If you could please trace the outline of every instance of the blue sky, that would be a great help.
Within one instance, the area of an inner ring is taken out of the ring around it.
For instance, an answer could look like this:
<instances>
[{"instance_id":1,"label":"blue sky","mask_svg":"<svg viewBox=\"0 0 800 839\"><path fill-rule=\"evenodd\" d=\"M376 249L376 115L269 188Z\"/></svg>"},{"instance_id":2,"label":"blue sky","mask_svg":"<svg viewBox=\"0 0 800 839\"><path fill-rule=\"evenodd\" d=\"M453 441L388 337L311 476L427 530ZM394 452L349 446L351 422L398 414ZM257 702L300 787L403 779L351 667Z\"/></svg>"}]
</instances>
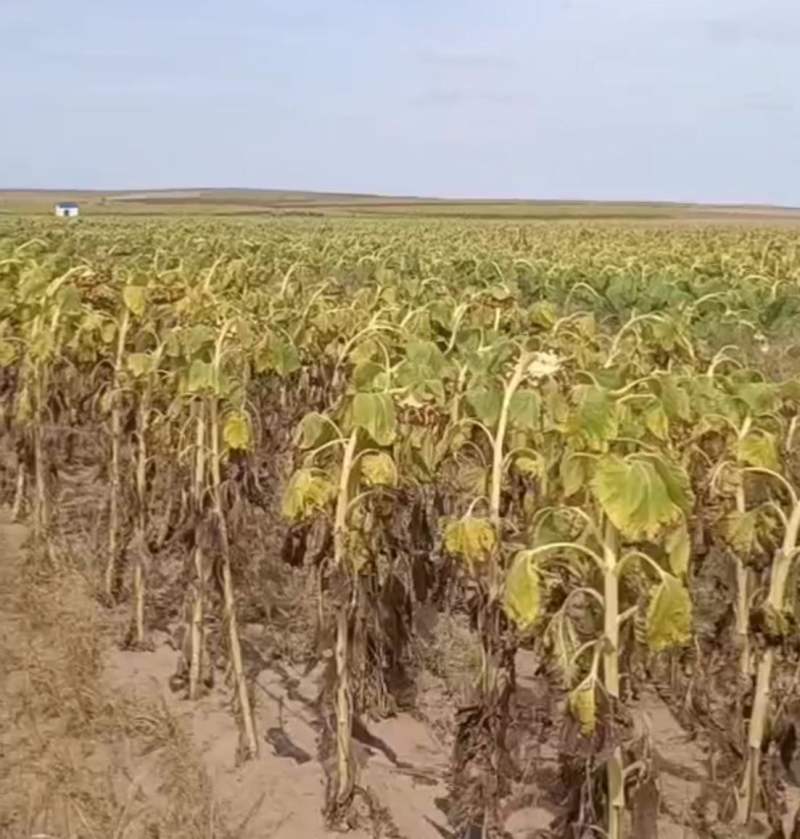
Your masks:
<instances>
[{"instance_id":1,"label":"blue sky","mask_svg":"<svg viewBox=\"0 0 800 839\"><path fill-rule=\"evenodd\" d=\"M800 205L800 2L794 0L434 0L0 0L0 187L155 188L189 186L244 186L472 197L518 197L758 202Z\"/></svg>"}]
</instances>

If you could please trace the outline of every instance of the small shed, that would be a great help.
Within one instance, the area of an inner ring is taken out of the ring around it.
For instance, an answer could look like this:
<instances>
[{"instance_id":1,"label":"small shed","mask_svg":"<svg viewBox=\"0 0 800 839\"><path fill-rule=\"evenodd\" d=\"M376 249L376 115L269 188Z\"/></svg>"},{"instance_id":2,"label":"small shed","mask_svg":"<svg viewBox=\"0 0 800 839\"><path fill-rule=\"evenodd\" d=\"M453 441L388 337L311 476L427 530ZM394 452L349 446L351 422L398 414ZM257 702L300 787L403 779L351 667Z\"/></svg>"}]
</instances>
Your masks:
<instances>
[{"instance_id":1,"label":"small shed","mask_svg":"<svg viewBox=\"0 0 800 839\"><path fill-rule=\"evenodd\" d=\"M60 217L71 218L79 216L80 209L78 204L74 202L60 202L55 205L55 216Z\"/></svg>"}]
</instances>

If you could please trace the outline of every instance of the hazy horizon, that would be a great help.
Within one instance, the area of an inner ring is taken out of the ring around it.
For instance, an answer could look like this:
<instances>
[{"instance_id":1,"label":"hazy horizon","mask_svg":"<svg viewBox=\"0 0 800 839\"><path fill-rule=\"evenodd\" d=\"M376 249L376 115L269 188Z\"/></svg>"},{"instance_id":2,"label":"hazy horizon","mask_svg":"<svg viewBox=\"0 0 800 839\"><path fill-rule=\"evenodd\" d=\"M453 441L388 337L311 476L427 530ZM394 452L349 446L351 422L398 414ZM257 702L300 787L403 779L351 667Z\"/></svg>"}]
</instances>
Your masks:
<instances>
[{"instance_id":1,"label":"hazy horizon","mask_svg":"<svg viewBox=\"0 0 800 839\"><path fill-rule=\"evenodd\" d=\"M126 9L91 1L5 0L0 99L7 127L0 144L0 182L7 189L130 191L224 188L408 196L424 198L800 205L800 104L792 81L800 67L800 7L792 0L729 0L723 7L718 0L508 0L502 15L477 0L392 3L345 0L334 6L315 0L233 0L225 5L177 0L167 5L146 0Z\"/></svg>"}]
</instances>

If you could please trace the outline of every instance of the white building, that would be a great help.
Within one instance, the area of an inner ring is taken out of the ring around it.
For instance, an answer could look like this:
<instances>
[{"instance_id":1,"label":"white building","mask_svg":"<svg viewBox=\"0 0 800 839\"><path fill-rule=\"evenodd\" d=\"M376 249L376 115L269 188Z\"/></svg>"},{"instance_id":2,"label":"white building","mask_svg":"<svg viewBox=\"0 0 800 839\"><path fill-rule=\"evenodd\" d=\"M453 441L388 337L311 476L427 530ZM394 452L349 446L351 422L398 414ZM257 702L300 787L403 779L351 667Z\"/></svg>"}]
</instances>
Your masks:
<instances>
[{"instance_id":1,"label":"white building","mask_svg":"<svg viewBox=\"0 0 800 839\"><path fill-rule=\"evenodd\" d=\"M70 218L79 216L79 204L72 202L60 202L55 205L55 215L58 217Z\"/></svg>"}]
</instances>

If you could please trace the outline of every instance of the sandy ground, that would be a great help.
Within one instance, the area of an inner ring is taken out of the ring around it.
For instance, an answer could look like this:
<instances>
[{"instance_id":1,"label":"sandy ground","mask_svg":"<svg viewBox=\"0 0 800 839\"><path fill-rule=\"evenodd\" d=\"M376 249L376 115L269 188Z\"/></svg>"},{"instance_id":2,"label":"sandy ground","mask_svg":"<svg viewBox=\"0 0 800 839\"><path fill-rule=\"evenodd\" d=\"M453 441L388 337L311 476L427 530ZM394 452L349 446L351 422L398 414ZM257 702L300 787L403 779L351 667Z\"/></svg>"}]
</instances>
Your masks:
<instances>
[{"instance_id":1,"label":"sandy ground","mask_svg":"<svg viewBox=\"0 0 800 839\"><path fill-rule=\"evenodd\" d=\"M259 758L237 766L238 731L230 709L231 690L221 682L203 699L190 704L168 688L177 658L165 635L156 635L154 652L121 651L113 642L113 631L99 606L68 576L33 604L52 606L54 617L50 621L25 612L21 596L24 530L0 511L0 839L185 839L312 839L330 836L323 825L324 773L317 759L318 726L312 704L318 689L319 673L301 674L285 664L265 666L256 679L255 707L261 752ZM449 749L426 724L405 713L370 726L355 740L362 787L369 789L388 817L379 835L391 839L439 839L452 837L443 814ZM658 770L658 821L646 839L690 839L698 834L685 826L708 778L708 761L702 747L688 738L667 706L654 692L646 692L633 711L650 734L653 760ZM530 805L508 814L506 828L512 839L536 839L544 834L555 813ZM521 651L517 666L521 691L535 687L531 655ZM95 675L69 672L90 657L95 644L99 663ZM364 829L350 832L352 839L366 839L377 835ZM788 813L784 836L793 838ZM745 836L730 831L713 836Z\"/></svg>"}]
</instances>

